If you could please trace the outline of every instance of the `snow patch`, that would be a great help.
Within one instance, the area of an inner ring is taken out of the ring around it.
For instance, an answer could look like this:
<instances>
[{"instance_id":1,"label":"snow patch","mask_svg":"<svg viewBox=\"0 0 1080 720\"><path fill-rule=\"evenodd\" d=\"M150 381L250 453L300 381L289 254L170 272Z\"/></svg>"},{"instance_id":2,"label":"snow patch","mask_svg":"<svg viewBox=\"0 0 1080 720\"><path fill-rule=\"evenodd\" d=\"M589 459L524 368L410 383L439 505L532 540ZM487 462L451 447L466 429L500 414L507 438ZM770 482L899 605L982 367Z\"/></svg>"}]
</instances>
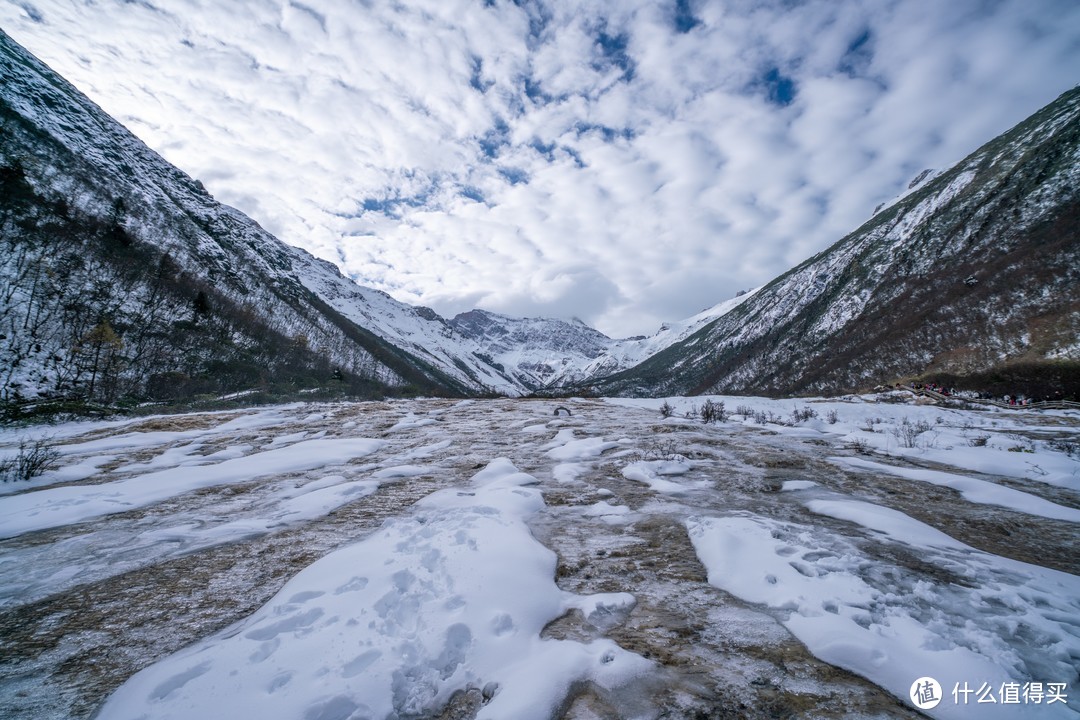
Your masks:
<instances>
[{"instance_id":1,"label":"snow patch","mask_svg":"<svg viewBox=\"0 0 1080 720\"><path fill-rule=\"evenodd\" d=\"M908 479L956 489L968 502L1000 506L1025 513L1052 519L1080 522L1080 510L1060 505L1034 495L983 480L945 472L912 468L904 468L857 458L836 457L829 459L838 465L858 470L870 470Z\"/></svg>"},{"instance_id":2,"label":"snow patch","mask_svg":"<svg viewBox=\"0 0 1080 720\"><path fill-rule=\"evenodd\" d=\"M111 696L99 713L101 719L151 716L160 718L257 716L261 718L398 717L430 713L445 704L456 689L489 687L492 696L478 717L547 720L575 681L590 681L608 690L626 684L651 669L653 664L607 640L584 643L540 639L541 629L573 607L592 619L628 610L635 600L625 593L582 598L561 592L554 582L556 556L533 538L525 520L544 505L541 495L508 459L496 459L472 479L473 492L442 490L420 501L414 516L392 520L372 537L327 555L298 574L265 606L237 626L140 671Z\"/></svg>"},{"instance_id":3,"label":"snow patch","mask_svg":"<svg viewBox=\"0 0 1080 720\"><path fill-rule=\"evenodd\" d=\"M695 486L701 486L701 483L683 484L664 479L660 476L680 476L690 471L689 462L677 460L658 460L656 461L639 461L626 466L622 471L622 475L627 479L647 484L653 491L666 494L678 494L683 493Z\"/></svg>"},{"instance_id":4,"label":"snow patch","mask_svg":"<svg viewBox=\"0 0 1080 720\"><path fill-rule=\"evenodd\" d=\"M369 439L319 439L300 442L289 446L228 460L193 471L189 468L179 467L96 485L76 485L38 490L6 498L0 506L0 537L12 537L28 532L80 522L105 515L133 510L194 490L288 472L296 472L345 463L349 460L374 453L385 445L385 441Z\"/></svg>"},{"instance_id":5,"label":"snow patch","mask_svg":"<svg viewBox=\"0 0 1080 720\"><path fill-rule=\"evenodd\" d=\"M932 676L947 690L961 683L988 683L996 689L1006 682L1075 682L1077 675L1072 659L1080 653L1080 577L981 553L897 511L857 501L810 501L806 504L814 511L858 523L883 534L882 542L900 541L920 547L920 558L964 578L964 585L918 577L868 558L851 542L820 528L751 515L688 519L686 525L698 556L707 569L709 582L747 602L763 605L782 614L782 623L818 658L863 676L906 701L911 684L919 677ZM1075 717L1075 711L1060 705L1026 705L1024 717ZM926 714L936 718L969 718L971 708L945 701ZM981 704L978 717L1016 718L1014 708ZM1023 616L1026 632L1017 633L1016 616Z\"/></svg>"}]
</instances>

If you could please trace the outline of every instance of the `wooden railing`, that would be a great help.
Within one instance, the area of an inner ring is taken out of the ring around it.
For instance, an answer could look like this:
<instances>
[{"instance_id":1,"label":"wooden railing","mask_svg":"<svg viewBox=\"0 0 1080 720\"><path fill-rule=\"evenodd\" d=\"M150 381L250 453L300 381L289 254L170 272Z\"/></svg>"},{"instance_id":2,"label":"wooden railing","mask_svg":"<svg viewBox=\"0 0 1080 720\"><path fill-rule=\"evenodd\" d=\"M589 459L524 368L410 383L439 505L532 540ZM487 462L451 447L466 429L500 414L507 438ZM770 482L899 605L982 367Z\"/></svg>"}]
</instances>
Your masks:
<instances>
[{"instance_id":1,"label":"wooden railing","mask_svg":"<svg viewBox=\"0 0 1080 720\"><path fill-rule=\"evenodd\" d=\"M976 398L974 399L965 397L945 395L926 388L915 388L904 384L901 389L909 391L918 396L924 396L942 402L957 401L975 404L988 405L1004 409L1021 410L1080 409L1080 402L1068 401L1042 401L1034 402L1024 405L1014 405L998 400Z\"/></svg>"}]
</instances>

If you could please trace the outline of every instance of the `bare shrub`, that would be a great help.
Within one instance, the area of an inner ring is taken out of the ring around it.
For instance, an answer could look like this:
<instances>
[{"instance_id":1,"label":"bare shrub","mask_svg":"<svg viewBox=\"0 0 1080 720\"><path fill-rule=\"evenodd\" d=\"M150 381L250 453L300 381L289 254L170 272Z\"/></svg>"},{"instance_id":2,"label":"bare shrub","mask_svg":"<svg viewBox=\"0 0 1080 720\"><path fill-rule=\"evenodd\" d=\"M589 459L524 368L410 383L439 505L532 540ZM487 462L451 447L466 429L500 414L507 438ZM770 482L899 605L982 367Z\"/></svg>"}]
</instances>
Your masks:
<instances>
[{"instance_id":1,"label":"bare shrub","mask_svg":"<svg viewBox=\"0 0 1080 720\"><path fill-rule=\"evenodd\" d=\"M921 434L930 430L930 425L922 420L911 422L906 416L899 425L890 430L890 432L904 448L916 448L918 438Z\"/></svg>"},{"instance_id":2,"label":"bare shrub","mask_svg":"<svg viewBox=\"0 0 1080 720\"><path fill-rule=\"evenodd\" d=\"M1007 433L1007 436L1013 440L1016 444L1006 449L1010 452L1035 453L1036 449L1035 441L1025 436L1015 433Z\"/></svg>"},{"instance_id":3,"label":"bare shrub","mask_svg":"<svg viewBox=\"0 0 1080 720\"><path fill-rule=\"evenodd\" d=\"M1057 438L1047 441L1047 445L1052 449L1064 453L1070 457L1080 459L1080 443L1068 438Z\"/></svg>"},{"instance_id":4,"label":"bare shrub","mask_svg":"<svg viewBox=\"0 0 1080 720\"><path fill-rule=\"evenodd\" d=\"M641 459L647 461L661 460L678 461L687 460L686 455L680 451L678 443L673 439L665 439L663 440L653 440L648 442L641 448L636 451L637 456Z\"/></svg>"},{"instance_id":5,"label":"bare shrub","mask_svg":"<svg viewBox=\"0 0 1080 720\"><path fill-rule=\"evenodd\" d=\"M810 420L817 416L816 411L809 407L805 407L802 409L795 408L791 413L792 423L794 425Z\"/></svg>"},{"instance_id":6,"label":"bare shrub","mask_svg":"<svg viewBox=\"0 0 1080 720\"><path fill-rule=\"evenodd\" d=\"M663 404L659 408L660 413L663 418L669 418L673 415L675 410L673 406L665 400Z\"/></svg>"},{"instance_id":7,"label":"bare shrub","mask_svg":"<svg viewBox=\"0 0 1080 720\"><path fill-rule=\"evenodd\" d=\"M722 401L714 401L710 399L705 402L700 411L701 421L707 424L713 422L723 422L727 420L728 414Z\"/></svg>"},{"instance_id":8,"label":"bare shrub","mask_svg":"<svg viewBox=\"0 0 1080 720\"><path fill-rule=\"evenodd\" d=\"M0 460L0 478L3 482L16 481L26 481L38 476L54 468L60 455L49 443L47 438L32 441L25 439L20 441L18 453L14 456Z\"/></svg>"},{"instance_id":9,"label":"bare shrub","mask_svg":"<svg viewBox=\"0 0 1080 720\"><path fill-rule=\"evenodd\" d=\"M826 420L829 424L836 424L838 421L838 413L836 409L830 409L825 416Z\"/></svg>"},{"instance_id":10,"label":"bare shrub","mask_svg":"<svg viewBox=\"0 0 1080 720\"><path fill-rule=\"evenodd\" d=\"M782 417L770 411L758 411L754 413L754 419L757 424L773 424L784 425Z\"/></svg>"},{"instance_id":11,"label":"bare shrub","mask_svg":"<svg viewBox=\"0 0 1080 720\"><path fill-rule=\"evenodd\" d=\"M850 441L850 447L857 453L866 455L871 454L871 447L865 439L859 438L855 438Z\"/></svg>"},{"instance_id":12,"label":"bare shrub","mask_svg":"<svg viewBox=\"0 0 1080 720\"><path fill-rule=\"evenodd\" d=\"M734 412L735 415L740 415L743 417L744 421L754 415L754 411L752 407L745 405L738 405Z\"/></svg>"},{"instance_id":13,"label":"bare shrub","mask_svg":"<svg viewBox=\"0 0 1080 720\"><path fill-rule=\"evenodd\" d=\"M984 447L986 446L990 436L988 435L978 435L970 438L968 444L972 447Z\"/></svg>"}]
</instances>

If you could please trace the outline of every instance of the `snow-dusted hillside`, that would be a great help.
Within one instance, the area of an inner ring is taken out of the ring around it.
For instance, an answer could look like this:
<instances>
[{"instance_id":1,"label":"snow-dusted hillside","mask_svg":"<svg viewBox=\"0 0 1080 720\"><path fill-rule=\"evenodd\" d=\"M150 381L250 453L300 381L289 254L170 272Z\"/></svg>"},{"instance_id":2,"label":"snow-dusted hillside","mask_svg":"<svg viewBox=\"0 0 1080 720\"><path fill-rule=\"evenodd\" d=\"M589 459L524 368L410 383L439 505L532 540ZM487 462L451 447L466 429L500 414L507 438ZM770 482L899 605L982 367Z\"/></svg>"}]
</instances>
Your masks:
<instances>
[{"instance_id":1,"label":"snow-dusted hillside","mask_svg":"<svg viewBox=\"0 0 1080 720\"><path fill-rule=\"evenodd\" d=\"M513 318L481 310L474 310L457 315L450 322L451 327L461 336L469 338L477 344L479 352L516 379L522 386L532 389L561 385L569 377L579 377L584 367L611 348L614 342L605 335L577 320L569 321L540 318Z\"/></svg>"},{"instance_id":2,"label":"snow-dusted hillside","mask_svg":"<svg viewBox=\"0 0 1080 720\"><path fill-rule=\"evenodd\" d=\"M671 417L660 416L661 400L436 400L292 405L0 431L0 463L27 441L44 438L59 454L58 467L29 483L0 483L0 715L6 719L257 716L261 718L619 718L784 717L1076 718L1080 713L1080 559L1075 552L1080 516L1080 417L1076 412L963 411L918 404L909 395L794 401L744 397L667 398ZM908 695L916 678L933 676L942 688L940 705L917 714ZM726 404L726 418L705 425L695 411L707 400ZM558 403L573 414L552 417Z\"/></svg>"},{"instance_id":3,"label":"snow-dusted hillside","mask_svg":"<svg viewBox=\"0 0 1080 720\"><path fill-rule=\"evenodd\" d=\"M328 265L333 272L298 271L300 281L347 318L471 387L511 396L586 384L598 378L633 366L741 305L754 291L705 310L688 319L668 323L648 338L612 339L580 321L539 318L516 318L476 309L445 319L430 309L403 304L383 292L359 286L336 271L329 263L305 256L293 266Z\"/></svg>"},{"instance_id":4,"label":"snow-dusted hillside","mask_svg":"<svg viewBox=\"0 0 1080 720\"><path fill-rule=\"evenodd\" d=\"M996 368L1008 362L1079 358L1075 350L1080 333L1080 242L1080 89L1075 89L942 174L918 179L911 191L840 242L766 285L754 297L700 332L652 356L635 368L595 384L600 393L638 394L697 393L716 391L775 393L834 392L892 382L928 371L964 374Z\"/></svg>"},{"instance_id":5,"label":"snow-dusted hillside","mask_svg":"<svg viewBox=\"0 0 1080 720\"><path fill-rule=\"evenodd\" d=\"M516 378L501 371L479 355L480 346L470 338L455 332L451 323L428 308L410 306L394 299L382 291L364 287L345 277L330 263L304 254L296 264L297 276L301 283L347 318L396 346L406 350L422 362L453 378L472 392L505 394L511 396L521 395L529 389Z\"/></svg>"},{"instance_id":6,"label":"snow-dusted hillside","mask_svg":"<svg viewBox=\"0 0 1080 720\"><path fill-rule=\"evenodd\" d=\"M411 385L422 391L459 393L485 390L487 385L420 361L340 314L306 286L337 287L343 279L335 268L277 240L244 214L214 201L198 183L165 161L7 36L0 32L0 66L4 79L0 110L5 131L0 136L4 255L0 311L3 400L31 398L39 394L103 396L155 394L153 388L195 384L213 391L231 371L241 385L269 371L273 378L309 373L326 375L336 366L348 377L373 386ZM101 395L103 373L117 389Z\"/></svg>"},{"instance_id":7,"label":"snow-dusted hillside","mask_svg":"<svg viewBox=\"0 0 1080 720\"><path fill-rule=\"evenodd\" d=\"M605 356L599 358L585 368L578 379L574 379L570 382L579 382L604 376L627 368L631 368L673 345L684 340L711 323L733 311L749 300L758 292L759 288L720 303L684 320L665 323L655 334L644 338L633 338L617 341L609 349Z\"/></svg>"}]
</instances>

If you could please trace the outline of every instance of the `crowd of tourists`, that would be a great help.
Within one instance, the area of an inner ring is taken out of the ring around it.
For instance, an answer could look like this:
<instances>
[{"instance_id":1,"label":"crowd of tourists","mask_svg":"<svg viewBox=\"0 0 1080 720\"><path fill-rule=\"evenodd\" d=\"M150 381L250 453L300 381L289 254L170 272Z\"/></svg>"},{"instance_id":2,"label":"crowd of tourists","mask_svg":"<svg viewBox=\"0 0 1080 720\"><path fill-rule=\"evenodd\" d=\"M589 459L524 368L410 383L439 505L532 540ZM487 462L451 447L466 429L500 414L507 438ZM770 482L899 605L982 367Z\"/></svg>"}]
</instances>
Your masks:
<instances>
[{"instance_id":1,"label":"crowd of tourists","mask_svg":"<svg viewBox=\"0 0 1080 720\"><path fill-rule=\"evenodd\" d=\"M897 389L907 388L916 391L930 391L943 396L969 400L986 400L1002 402L1012 407L1028 406L1037 401L1059 401L1063 399L1060 391L1053 396L1048 396L1036 399L1022 393L998 395L988 392L982 392L967 390L959 391L952 387L944 386L938 383L929 382L927 383L911 383L906 386L900 383L895 384Z\"/></svg>"}]
</instances>

